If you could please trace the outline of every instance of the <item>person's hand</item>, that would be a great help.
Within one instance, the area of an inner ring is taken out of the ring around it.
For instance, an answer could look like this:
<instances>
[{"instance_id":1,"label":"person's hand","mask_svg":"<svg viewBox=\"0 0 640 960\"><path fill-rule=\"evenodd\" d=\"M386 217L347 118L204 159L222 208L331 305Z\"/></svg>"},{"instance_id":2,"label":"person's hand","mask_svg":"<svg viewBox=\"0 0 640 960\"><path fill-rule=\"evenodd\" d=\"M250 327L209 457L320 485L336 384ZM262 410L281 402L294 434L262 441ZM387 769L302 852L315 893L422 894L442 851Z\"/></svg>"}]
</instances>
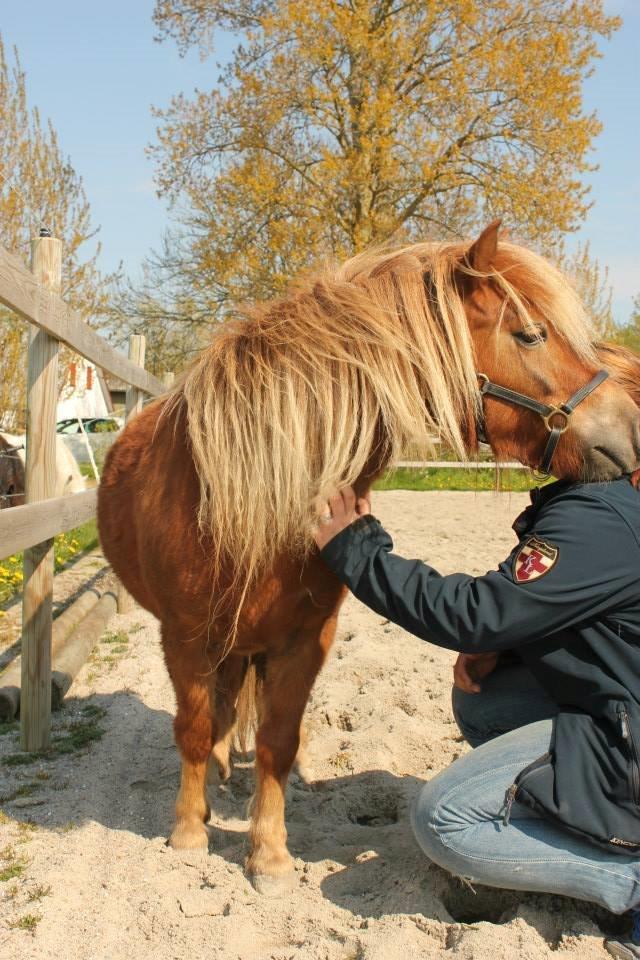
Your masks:
<instances>
[{"instance_id":1,"label":"person's hand","mask_svg":"<svg viewBox=\"0 0 640 960\"><path fill-rule=\"evenodd\" d=\"M348 486L341 489L327 501L320 501L318 508L318 524L312 532L316 544L321 549L340 532L360 517L370 513L370 490L366 491L362 497L358 498L353 488Z\"/></svg>"},{"instance_id":2,"label":"person's hand","mask_svg":"<svg viewBox=\"0 0 640 960\"><path fill-rule=\"evenodd\" d=\"M481 693L480 681L493 671L496 665L498 657L498 653L483 653L481 654L459 654L453 668L454 678L454 686L467 693Z\"/></svg>"}]
</instances>

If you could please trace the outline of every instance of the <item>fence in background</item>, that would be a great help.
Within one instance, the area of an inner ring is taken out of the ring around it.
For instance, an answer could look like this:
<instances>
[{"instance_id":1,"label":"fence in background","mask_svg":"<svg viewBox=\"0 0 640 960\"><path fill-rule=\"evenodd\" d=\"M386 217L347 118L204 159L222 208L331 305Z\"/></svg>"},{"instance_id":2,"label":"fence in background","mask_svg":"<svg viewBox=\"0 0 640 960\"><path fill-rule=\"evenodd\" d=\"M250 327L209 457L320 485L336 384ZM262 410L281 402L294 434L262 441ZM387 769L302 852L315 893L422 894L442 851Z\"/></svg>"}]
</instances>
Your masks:
<instances>
[{"instance_id":1,"label":"fence in background","mask_svg":"<svg viewBox=\"0 0 640 960\"><path fill-rule=\"evenodd\" d=\"M478 469L493 468L508 469L529 470L530 468L519 462L514 462L476 461L408 461L398 461L392 466L402 468L430 469L439 468L470 469Z\"/></svg>"}]
</instances>

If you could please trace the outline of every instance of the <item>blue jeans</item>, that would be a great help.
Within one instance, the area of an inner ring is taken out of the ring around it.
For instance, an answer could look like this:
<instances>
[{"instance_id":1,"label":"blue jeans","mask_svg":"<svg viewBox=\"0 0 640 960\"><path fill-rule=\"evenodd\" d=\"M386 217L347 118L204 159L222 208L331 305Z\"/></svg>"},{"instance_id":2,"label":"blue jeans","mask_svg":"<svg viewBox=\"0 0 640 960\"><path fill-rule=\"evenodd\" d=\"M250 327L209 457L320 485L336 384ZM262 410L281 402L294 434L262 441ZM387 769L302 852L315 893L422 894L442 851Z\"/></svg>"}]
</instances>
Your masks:
<instances>
[{"instance_id":1,"label":"blue jeans","mask_svg":"<svg viewBox=\"0 0 640 960\"><path fill-rule=\"evenodd\" d=\"M524 805L513 803L508 827L503 824L505 793L521 770L549 749L555 707L546 697L523 665L500 668L484 680L481 694L454 694L454 711L461 731L479 746L424 785L412 809L412 825L419 844L430 859L452 873L483 885L509 889L560 894L597 903L616 914L640 907L640 858L612 855L541 818Z\"/></svg>"}]
</instances>

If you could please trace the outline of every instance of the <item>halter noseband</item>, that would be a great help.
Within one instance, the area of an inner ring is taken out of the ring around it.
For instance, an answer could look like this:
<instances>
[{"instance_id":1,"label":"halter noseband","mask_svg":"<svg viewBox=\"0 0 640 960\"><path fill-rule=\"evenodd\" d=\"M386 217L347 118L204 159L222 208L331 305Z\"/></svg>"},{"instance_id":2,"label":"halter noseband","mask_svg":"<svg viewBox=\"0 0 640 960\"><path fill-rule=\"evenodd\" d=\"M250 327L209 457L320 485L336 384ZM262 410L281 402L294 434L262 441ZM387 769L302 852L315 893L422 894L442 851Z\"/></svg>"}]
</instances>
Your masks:
<instances>
[{"instance_id":1,"label":"halter noseband","mask_svg":"<svg viewBox=\"0 0 640 960\"><path fill-rule=\"evenodd\" d=\"M526 408L541 416L549 435L539 470L548 475L560 437L568 428L570 418L576 407L610 376L606 370L600 369L589 382L575 393L564 403L558 406L548 405L505 387L492 383L485 374L477 373L480 382L480 393L482 397L489 395ZM477 427L478 439L487 443L483 422ZM562 423L558 426L551 421L558 417L562 417Z\"/></svg>"}]
</instances>

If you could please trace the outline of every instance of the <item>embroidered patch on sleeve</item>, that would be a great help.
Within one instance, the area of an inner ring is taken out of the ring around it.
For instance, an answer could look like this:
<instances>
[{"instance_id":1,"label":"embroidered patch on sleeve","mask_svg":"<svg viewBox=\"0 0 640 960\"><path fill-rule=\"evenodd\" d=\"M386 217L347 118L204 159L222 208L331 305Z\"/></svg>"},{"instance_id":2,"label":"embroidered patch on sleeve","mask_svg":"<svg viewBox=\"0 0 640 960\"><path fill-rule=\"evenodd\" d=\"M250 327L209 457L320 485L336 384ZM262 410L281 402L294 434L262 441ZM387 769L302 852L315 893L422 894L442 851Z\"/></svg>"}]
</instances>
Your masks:
<instances>
[{"instance_id":1,"label":"embroidered patch on sleeve","mask_svg":"<svg viewBox=\"0 0 640 960\"><path fill-rule=\"evenodd\" d=\"M530 582L540 578L548 573L554 567L559 555L558 548L545 541L532 537L521 547L515 557L513 568L514 578L517 583Z\"/></svg>"}]
</instances>

